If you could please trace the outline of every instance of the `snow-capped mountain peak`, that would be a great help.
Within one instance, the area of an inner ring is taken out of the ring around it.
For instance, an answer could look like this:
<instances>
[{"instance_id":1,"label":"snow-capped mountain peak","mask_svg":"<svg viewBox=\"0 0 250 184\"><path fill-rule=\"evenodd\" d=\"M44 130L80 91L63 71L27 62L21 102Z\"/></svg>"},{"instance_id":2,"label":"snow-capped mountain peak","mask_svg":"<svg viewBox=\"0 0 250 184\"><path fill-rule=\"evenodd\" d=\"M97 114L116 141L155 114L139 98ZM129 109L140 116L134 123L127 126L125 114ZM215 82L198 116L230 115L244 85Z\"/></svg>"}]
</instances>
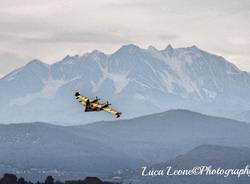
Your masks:
<instances>
[{"instance_id":1,"label":"snow-capped mountain peak","mask_svg":"<svg viewBox=\"0 0 250 184\"><path fill-rule=\"evenodd\" d=\"M165 51L169 50L170 51L174 50L174 49L171 44L168 44L166 48L164 49Z\"/></svg>"},{"instance_id":2,"label":"snow-capped mountain peak","mask_svg":"<svg viewBox=\"0 0 250 184\"><path fill-rule=\"evenodd\" d=\"M33 59L35 60L31 60L28 64L27 62L26 66L31 65L47 65L41 61L37 59Z\"/></svg>"},{"instance_id":3,"label":"snow-capped mountain peak","mask_svg":"<svg viewBox=\"0 0 250 184\"><path fill-rule=\"evenodd\" d=\"M163 50L159 50L152 46L144 49L132 44L123 46L112 54L108 55L100 51L95 50L81 56L67 56L63 60L51 65L44 64L41 61L35 60L9 74L0 80L0 91L1 95L0 102L7 105L0 110L1 113L0 120L11 121L12 117L21 112L23 113L23 121L27 121L29 116L33 122L35 114L38 120L69 121L81 122L82 116L86 116L91 117L91 114L83 115L77 110L71 98L75 91L79 91L87 96L94 97L97 95L106 99L113 99L113 105L120 107L123 112L125 117L130 117L169 109L170 108L187 108L203 112L203 106L207 103L206 111L216 114L219 109L227 112L227 108L236 110L240 108L244 109L250 106L249 92L250 94L250 74L240 71L237 67L221 57L207 52L200 49L195 46L184 48L173 48L170 44ZM37 114L37 109L39 109L40 114ZM61 115L65 111L68 113ZM240 101L241 106L237 105ZM74 113L73 121L71 118ZM54 114L49 116L50 112ZM40 110L41 106L44 110Z\"/></svg>"},{"instance_id":4,"label":"snow-capped mountain peak","mask_svg":"<svg viewBox=\"0 0 250 184\"><path fill-rule=\"evenodd\" d=\"M140 47L133 44L127 44L129 45L125 45L123 46L114 53L117 54L130 54L130 55L134 54L139 51L141 51L141 48Z\"/></svg>"}]
</instances>

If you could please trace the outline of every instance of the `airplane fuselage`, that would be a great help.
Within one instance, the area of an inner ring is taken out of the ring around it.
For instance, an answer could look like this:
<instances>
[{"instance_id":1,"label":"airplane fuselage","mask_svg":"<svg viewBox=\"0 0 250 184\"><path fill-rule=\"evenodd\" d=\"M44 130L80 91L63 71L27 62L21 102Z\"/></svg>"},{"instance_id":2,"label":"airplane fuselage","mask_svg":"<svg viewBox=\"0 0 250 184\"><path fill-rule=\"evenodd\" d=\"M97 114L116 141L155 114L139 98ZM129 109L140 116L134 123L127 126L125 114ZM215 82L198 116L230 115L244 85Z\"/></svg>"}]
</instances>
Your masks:
<instances>
[{"instance_id":1,"label":"airplane fuselage","mask_svg":"<svg viewBox=\"0 0 250 184\"><path fill-rule=\"evenodd\" d=\"M85 107L85 112L96 111L102 111L102 110L106 112L108 112L114 115L116 115L117 118L120 117L120 116L122 113L115 110L109 107L110 104L108 102L104 103L98 103L99 99L100 100L97 96L94 100L93 98L92 100L87 97L80 95L80 93L78 92L75 93L76 99L80 100L79 101L79 103L83 104Z\"/></svg>"}]
</instances>

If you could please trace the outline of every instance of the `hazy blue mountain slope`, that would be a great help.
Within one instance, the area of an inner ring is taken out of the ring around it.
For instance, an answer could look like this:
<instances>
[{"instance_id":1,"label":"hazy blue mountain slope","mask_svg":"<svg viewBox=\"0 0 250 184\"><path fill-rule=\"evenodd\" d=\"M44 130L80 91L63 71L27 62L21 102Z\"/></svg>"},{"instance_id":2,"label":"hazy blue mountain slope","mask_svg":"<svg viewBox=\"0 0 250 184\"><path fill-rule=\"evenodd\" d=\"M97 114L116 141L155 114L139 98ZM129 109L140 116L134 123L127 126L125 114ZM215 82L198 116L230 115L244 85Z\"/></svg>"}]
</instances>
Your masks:
<instances>
[{"instance_id":1,"label":"hazy blue mountain slope","mask_svg":"<svg viewBox=\"0 0 250 184\"><path fill-rule=\"evenodd\" d=\"M241 121L250 122L250 110L246 111L244 111L235 115L232 116L232 118L236 119Z\"/></svg>"},{"instance_id":2,"label":"hazy blue mountain slope","mask_svg":"<svg viewBox=\"0 0 250 184\"><path fill-rule=\"evenodd\" d=\"M184 154L179 156L172 160L162 163L153 165L148 167L147 169L164 169L169 166L173 167L171 168L171 174L174 169L190 169L199 166L212 166L213 169L221 168L224 169L244 169L250 162L250 148L244 147L230 147L210 145L201 145ZM218 184L247 184L250 182L250 178L247 176L242 176L239 178L236 176L231 176L233 175L227 177L221 176L204 175L200 176L198 175L194 176L174 176L142 177L141 174L141 169L136 170L123 172L119 175L115 174L125 180L124 184L125 183L138 184L152 184L150 183L158 184L167 183L178 184L182 183L185 184L202 183L211 184L209 183Z\"/></svg>"},{"instance_id":3,"label":"hazy blue mountain slope","mask_svg":"<svg viewBox=\"0 0 250 184\"><path fill-rule=\"evenodd\" d=\"M1 149L0 160L0 173L12 172L16 172L16 174L23 175L30 178L41 177L45 177L50 174L66 179L67 178L77 178L89 175L95 175L104 176L116 169L120 168L121 165L128 167L134 166L139 164L141 160L135 160L111 147L113 146L94 140L90 137L82 135L80 137L65 127L55 126L49 124L39 123L28 123L24 124L2 125L0 127L0 145Z\"/></svg>"},{"instance_id":4,"label":"hazy blue mountain slope","mask_svg":"<svg viewBox=\"0 0 250 184\"><path fill-rule=\"evenodd\" d=\"M249 124L228 119L213 117L200 114L189 111L179 110L175 110L141 117L129 120L121 120L110 122L99 122L87 125L77 126L60 126L41 123L31 123L4 125L0 125L0 145L1 149L0 160L0 169L1 173L8 172L12 172L29 177L45 176L51 174L60 178L77 178L89 175L106 176L115 170L127 168L132 168L164 162L186 152L195 147L204 144L235 146L246 146L250 147L250 126Z\"/></svg>"},{"instance_id":5,"label":"hazy blue mountain slope","mask_svg":"<svg viewBox=\"0 0 250 184\"><path fill-rule=\"evenodd\" d=\"M186 151L200 144L211 144L240 146L250 146L249 138L250 130L250 126L245 123L223 118L212 117L184 110L174 110L165 112L141 117L128 120L122 120L111 122L99 122L82 126L73 126L74 131L79 134L83 133L90 136L94 134L94 139L105 142L132 156L136 156L142 159L146 162L157 162L169 159L175 155Z\"/></svg>"}]
</instances>

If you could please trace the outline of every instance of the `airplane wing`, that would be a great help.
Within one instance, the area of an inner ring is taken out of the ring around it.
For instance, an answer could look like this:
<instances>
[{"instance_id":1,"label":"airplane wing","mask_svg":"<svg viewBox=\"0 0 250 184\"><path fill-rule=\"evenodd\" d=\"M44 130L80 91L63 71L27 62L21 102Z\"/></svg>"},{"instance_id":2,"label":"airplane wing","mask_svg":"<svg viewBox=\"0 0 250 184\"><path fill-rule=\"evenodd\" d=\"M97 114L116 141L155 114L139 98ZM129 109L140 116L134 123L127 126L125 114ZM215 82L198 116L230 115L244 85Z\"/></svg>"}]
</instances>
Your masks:
<instances>
[{"instance_id":1,"label":"airplane wing","mask_svg":"<svg viewBox=\"0 0 250 184\"><path fill-rule=\"evenodd\" d=\"M105 107L101 109L104 110L104 111L112 114L117 116L118 119L122 113L115 110L109 107Z\"/></svg>"}]
</instances>

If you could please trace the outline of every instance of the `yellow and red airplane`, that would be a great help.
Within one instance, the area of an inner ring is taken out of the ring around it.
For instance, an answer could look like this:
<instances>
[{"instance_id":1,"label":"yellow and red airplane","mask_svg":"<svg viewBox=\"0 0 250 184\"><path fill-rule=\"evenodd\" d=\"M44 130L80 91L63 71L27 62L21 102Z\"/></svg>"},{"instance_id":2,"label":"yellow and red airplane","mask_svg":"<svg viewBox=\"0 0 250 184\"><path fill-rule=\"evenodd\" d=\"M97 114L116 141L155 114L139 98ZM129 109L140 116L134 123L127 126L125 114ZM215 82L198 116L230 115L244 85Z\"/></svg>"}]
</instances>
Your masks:
<instances>
[{"instance_id":1,"label":"yellow and red airplane","mask_svg":"<svg viewBox=\"0 0 250 184\"><path fill-rule=\"evenodd\" d=\"M79 103L83 104L85 107L85 112L96 111L100 111L104 110L103 111L111 113L112 115L116 115L117 119L118 118L120 117L122 113L115 110L109 107L109 105L112 105L108 103L108 101L105 103L101 103L97 102L100 100L97 96L96 98L91 100L87 97L80 95L80 93L78 92L75 93L76 99L78 99Z\"/></svg>"}]
</instances>

